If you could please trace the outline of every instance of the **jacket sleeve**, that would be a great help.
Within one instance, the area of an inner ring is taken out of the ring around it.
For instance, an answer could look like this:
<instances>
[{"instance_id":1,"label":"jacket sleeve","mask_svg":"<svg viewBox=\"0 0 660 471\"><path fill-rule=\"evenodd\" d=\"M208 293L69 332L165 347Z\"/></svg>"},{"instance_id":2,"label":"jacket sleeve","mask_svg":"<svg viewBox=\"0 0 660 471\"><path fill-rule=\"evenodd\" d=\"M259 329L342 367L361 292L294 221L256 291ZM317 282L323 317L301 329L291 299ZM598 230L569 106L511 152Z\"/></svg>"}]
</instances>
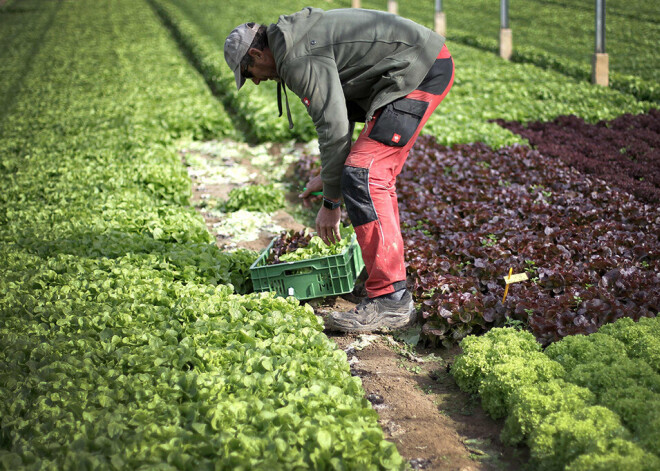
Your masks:
<instances>
[{"instance_id":1,"label":"jacket sleeve","mask_svg":"<svg viewBox=\"0 0 660 471\"><path fill-rule=\"evenodd\" d=\"M333 199L339 199L341 195L340 181L344 163L350 151L352 135L350 129L345 100L336 65L332 59L319 56L308 56L292 60L284 70L280 71L287 86L301 99L313 121L318 135L322 170L321 174L324 196Z\"/></svg>"}]
</instances>

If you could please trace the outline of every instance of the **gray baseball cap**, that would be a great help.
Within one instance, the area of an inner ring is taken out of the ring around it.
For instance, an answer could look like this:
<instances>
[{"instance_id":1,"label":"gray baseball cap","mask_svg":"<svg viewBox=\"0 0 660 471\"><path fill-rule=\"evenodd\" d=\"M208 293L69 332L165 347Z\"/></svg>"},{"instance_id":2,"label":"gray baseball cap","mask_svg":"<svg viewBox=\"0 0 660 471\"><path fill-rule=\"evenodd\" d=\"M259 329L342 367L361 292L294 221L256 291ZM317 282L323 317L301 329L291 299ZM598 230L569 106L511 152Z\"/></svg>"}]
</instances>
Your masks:
<instances>
[{"instance_id":1,"label":"gray baseball cap","mask_svg":"<svg viewBox=\"0 0 660 471\"><path fill-rule=\"evenodd\" d=\"M228 65L235 75L237 90L242 87L246 79L242 76L240 64L251 45L259 29L260 25L256 23L251 27L246 23L238 26L228 35L224 45L224 56Z\"/></svg>"}]
</instances>

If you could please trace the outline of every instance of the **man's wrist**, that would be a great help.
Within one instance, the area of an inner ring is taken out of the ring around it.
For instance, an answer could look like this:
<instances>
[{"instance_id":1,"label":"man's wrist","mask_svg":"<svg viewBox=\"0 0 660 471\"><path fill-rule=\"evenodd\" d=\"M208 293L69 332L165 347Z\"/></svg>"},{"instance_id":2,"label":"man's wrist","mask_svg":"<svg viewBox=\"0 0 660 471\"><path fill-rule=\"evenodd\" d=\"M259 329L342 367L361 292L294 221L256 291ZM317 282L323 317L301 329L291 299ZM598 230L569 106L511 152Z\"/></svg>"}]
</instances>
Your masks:
<instances>
[{"instance_id":1,"label":"man's wrist","mask_svg":"<svg viewBox=\"0 0 660 471\"><path fill-rule=\"evenodd\" d=\"M339 201L334 201L324 196L323 199L323 206L328 209L333 210L337 209L341 206L341 202Z\"/></svg>"}]
</instances>

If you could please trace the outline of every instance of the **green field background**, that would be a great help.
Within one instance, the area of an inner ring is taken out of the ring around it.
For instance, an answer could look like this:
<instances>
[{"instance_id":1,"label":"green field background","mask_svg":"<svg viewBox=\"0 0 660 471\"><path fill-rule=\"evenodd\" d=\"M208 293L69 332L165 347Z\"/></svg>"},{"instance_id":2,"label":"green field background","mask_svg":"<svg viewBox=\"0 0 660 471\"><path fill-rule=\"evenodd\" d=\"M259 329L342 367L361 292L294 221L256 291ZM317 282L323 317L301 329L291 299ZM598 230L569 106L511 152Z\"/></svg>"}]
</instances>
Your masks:
<instances>
[{"instance_id":1,"label":"green field background","mask_svg":"<svg viewBox=\"0 0 660 471\"><path fill-rule=\"evenodd\" d=\"M635 96L610 88L592 85L587 81L552 70L538 67L530 63L517 63L504 61L491 51L473 47L452 39L449 34L448 44L457 66L454 86L448 96L426 125L424 132L436 136L441 143L449 145L456 143L481 141L497 148L523 140L490 121L498 118L525 122L535 120L551 120L560 115L575 114L590 122L613 118L623 113L640 113L650 108L653 103L638 100ZM271 4L255 1L228 3L215 0L202 0L193 3L182 0L151 0L164 19L183 40L185 50L195 58L198 69L202 70L208 81L216 84L225 105L236 111L240 120L245 120L249 129L256 134L256 140L282 140L293 137L306 141L315 135L311 122L296 97L291 98L296 126L292 134L286 128L285 119L277 120L274 83L265 83L258 86L249 83L238 94L231 80L231 74L222 57L222 45L227 34L238 24L248 21L266 23L275 22L280 14L295 12L309 3L297 0L289 0ZM433 4L426 12L423 8L409 10L409 16L429 24L433 11ZM311 2L311 5L326 9L350 6L350 1ZM409 5L428 6L428 2L401 2L400 13L405 16ZM378 7L381 3L363 2L364 7Z\"/></svg>"}]
</instances>

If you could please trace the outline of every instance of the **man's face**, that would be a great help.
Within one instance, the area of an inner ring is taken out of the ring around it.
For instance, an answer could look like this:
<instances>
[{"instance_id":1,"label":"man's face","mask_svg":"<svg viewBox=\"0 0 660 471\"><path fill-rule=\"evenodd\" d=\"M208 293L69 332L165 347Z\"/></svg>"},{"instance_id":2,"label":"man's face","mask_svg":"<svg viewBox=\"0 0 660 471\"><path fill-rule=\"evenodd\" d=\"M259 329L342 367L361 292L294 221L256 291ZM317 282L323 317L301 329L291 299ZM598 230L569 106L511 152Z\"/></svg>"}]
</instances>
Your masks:
<instances>
[{"instance_id":1,"label":"man's face","mask_svg":"<svg viewBox=\"0 0 660 471\"><path fill-rule=\"evenodd\" d=\"M272 80L280 81L277 72L275 62L272 54L269 49L260 50L252 47L247 53L253 58L253 64L247 67L247 69L242 71L242 73L247 79L251 79L257 86L261 81Z\"/></svg>"}]
</instances>

